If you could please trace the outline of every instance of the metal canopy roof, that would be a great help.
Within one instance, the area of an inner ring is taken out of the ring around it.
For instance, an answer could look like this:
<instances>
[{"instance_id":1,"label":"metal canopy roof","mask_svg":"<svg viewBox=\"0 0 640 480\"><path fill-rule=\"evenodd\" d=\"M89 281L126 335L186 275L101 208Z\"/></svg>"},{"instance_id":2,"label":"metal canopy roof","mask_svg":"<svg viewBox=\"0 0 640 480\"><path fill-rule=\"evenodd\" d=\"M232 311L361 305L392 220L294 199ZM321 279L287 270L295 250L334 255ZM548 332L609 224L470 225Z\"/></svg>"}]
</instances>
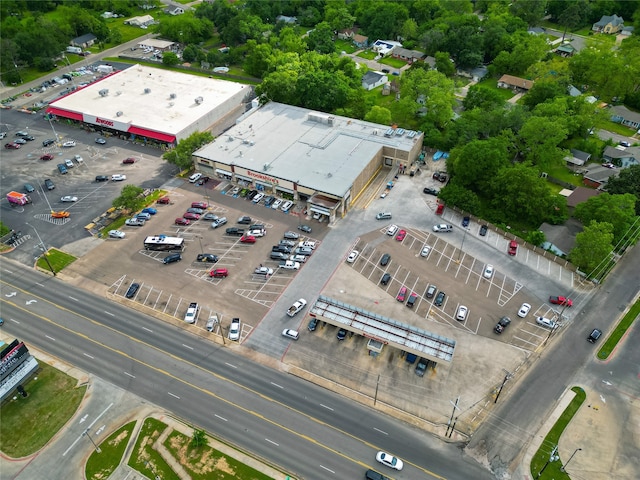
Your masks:
<instances>
[{"instance_id":1,"label":"metal canopy roof","mask_svg":"<svg viewBox=\"0 0 640 480\"><path fill-rule=\"evenodd\" d=\"M369 338L373 338L407 352L417 354L436 361L444 361L451 362L456 344L455 340L449 339L397 321L321 295L309 311L310 315L326 322Z\"/></svg>"}]
</instances>

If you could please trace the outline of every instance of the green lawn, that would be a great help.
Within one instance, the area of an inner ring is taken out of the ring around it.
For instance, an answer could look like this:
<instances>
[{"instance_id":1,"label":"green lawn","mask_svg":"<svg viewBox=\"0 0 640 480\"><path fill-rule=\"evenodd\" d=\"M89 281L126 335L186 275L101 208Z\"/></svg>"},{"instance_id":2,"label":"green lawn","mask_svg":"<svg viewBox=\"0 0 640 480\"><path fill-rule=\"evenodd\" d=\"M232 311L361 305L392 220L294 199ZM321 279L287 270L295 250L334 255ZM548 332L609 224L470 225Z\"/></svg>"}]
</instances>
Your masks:
<instances>
[{"instance_id":1,"label":"green lawn","mask_svg":"<svg viewBox=\"0 0 640 480\"><path fill-rule=\"evenodd\" d=\"M570 169L563 165L555 165L545 170L548 175L558 179L576 186L583 186L582 179L582 175L573 173Z\"/></svg>"},{"instance_id":2,"label":"green lawn","mask_svg":"<svg viewBox=\"0 0 640 480\"><path fill-rule=\"evenodd\" d=\"M400 59L398 59L391 57L385 57L379 62L381 63L396 68L394 69L398 69L406 65L408 63Z\"/></svg>"},{"instance_id":3,"label":"green lawn","mask_svg":"<svg viewBox=\"0 0 640 480\"><path fill-rule=\"evenodd\" d=\"M0 451L9 456L15 458L31 455L48 443L51 439L69 420L75 413L86 391L86 386L77 387L77 380L46 364L40 362L40 368L36 375L23 385L28 395L26 399L17 394L16 400L8 400L3 403L1 408L2 418L0 424Z\"/></svg>"},{"instance_id":4,"label":"green lawn","mask_svg":"<svg viewBox=\"0 0 640 480\"><path fill-rule=\"evenodd\" d=\"M635 134L635 130L621 124L613 122L607 119L599 119L596 126L597 128L602 129L626 136L631 136Z\"/></svg>"},{"instance_id":5,"label":"green lawn","mask_svg":"<svg viewBox=\"0 0 640 480\"><path fill-rule=\"evenodd\" d=\"M377 55L377 53L369 50L365 51L363 51L358 54L358 58L359 57L369 60L374 60Z\"/></svg>"},{"instance_id":6,"label":"green lawn","mask_svg":"<svg viewBox=\"0 0 640 480\"><path fill-rule=\"evenodd\" d=\"M543 480L570 480L570 476L561 470L563 464L561 460L550 462L545 466L550 457L550 454L554 446L557 446L560 438L567 426L586 398L586 394L582 388L573 386L572 390L577 394L572 401L559 418L543 441L541 447L535 454L531 462L530 469L533 478L539 478ZM538 475L544 467L544 471L540 477Z\"/></svg>"},{"instance_id":7,"label":"green lawn","mask_svg":"<svg viewBox=\"0 0 640 480\"><path fill-rule=\"evenodd\" d=\"M497 87L497 80L493 78L487 78L476 84L489 89L490 89L496 92L506 101L513 97L514 93L511 90Z\"/></svg>"},{"instance_id":8,"label":"green lawn","mask_svg":"<svg viewBox=\"0 0 640 480\"><path fill-rule=\"evenodd\" d=\"M353 43L351 41L339 39L335 39L335 47L337 52L341 52L344 51L349 54L354 53L357 49Z\"/></svg>"},{"instance_id":9,"label":"green lawn","mask_svg":"<svg viewBox=\"0 0 640 480\"><path fill-rule=\"evenodd\" d=\"M120 463L130 440L132 432L136 422L132 421L119 429L107 438L106 440L99 444L100 454L94 449L85 466L85 475L88 480L102 480L107 478L113 473ZM86 439L87 443L90 440Z\"/></svg>"},{"instance_id":10,"label":"green lawn","mask_svg":"<svg viewBox=\"0 0 640 480\"><path fill-rule=\"evenodd\" d=\"M640 301L637 301L629 310L619 323L611 334L604 343L598 353L598 359L606 360L622 338L640 314Z\"/></svg>"},{"instance_id":11,"label":"green lawn","mask_svg":"<svg viewBox=\"0 0 640 480\"><path fill-rule=\"evenodd\" d=\"M71 255L51 247L45 254L46 256L40 256L37 262L37 266L42 269L50 272L52 267L56 273L64 269L67 266L74 262L77 258Z\"/></svg>"},{"instance_id":12,"label":"green lawn","mask_svg":"<svg viewBox=\"0 0 640 480\"><path fill-rule=\"evenodd\" d=\"M146 418L136 440L135 445L127 464L151 480L157 476L164 480L181 480L153 447L154 443L160 435L168 426L160 421L153 418Z\"/></svg>"}]
</instances>

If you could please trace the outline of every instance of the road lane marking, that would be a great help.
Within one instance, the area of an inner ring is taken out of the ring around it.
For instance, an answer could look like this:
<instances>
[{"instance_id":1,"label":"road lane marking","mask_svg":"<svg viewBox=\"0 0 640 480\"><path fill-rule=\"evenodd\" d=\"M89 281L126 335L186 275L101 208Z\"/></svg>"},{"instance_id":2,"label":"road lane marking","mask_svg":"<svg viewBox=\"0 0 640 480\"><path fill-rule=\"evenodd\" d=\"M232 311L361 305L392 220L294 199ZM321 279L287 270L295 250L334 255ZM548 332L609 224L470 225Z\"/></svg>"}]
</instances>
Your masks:
<instances>
[{"instance_id":1,"label":"road lane marking","mask_svg":"<svg viewBox=\"0 0 640 480\"><path fill-rule=\"evenodd\" d=\"M225 366L226 365L232 368L237 369L238 367L229 363L225 362Z\"/></svg>"},{"instance_id":2,"label":"road lane marking","mask_svg":"<svg viewBox=\"0 0 640 480\"><path fill-rule=\"evenodd\" d=\"M78 302L79 300L77 298L70 296L68 296L68 298L74 301Z\"/></svg>"},{"instance_id":3,"label":"road lane marking","mask_svg":"<svg viewBox=\"0 0 640 480\"><path fill-rule=\"evenodd\" d=\"M175 399L180 399L180 397L170 392L166 392L171 396L177 398Z\"/></svg>"},{"instance_id":4,"label":"road lane marking","mask_svg":"<svg viewBox=\"0 0 640 480\"><path fill-rule=\"evenodd\" d=\"M375 430L385 435L388 435L388 433L379 429L374 427L374 431Z\"/></svg>"},{"instance_id":5,"label":"road lane marking","mask_svg":"<svg viewBox=\"0 0 640 480\"><path fill-rule=\"evenodd\" d=\"M272 384L270 385L273 385L278 388L283 389L284 389L284 387L280 385L273 382L269 382Z\"/></svg>"},{"instance_id":6,"label":"road lane marking","mask_svg":"<svg viewBox=\"0 0 640 480\"><path fill-rule=\"evenodd\" d=\"M194 348L185 344L182 344L182 346L191 350L194 350Z\"/></svg>"},{"instance_id":7,"label":"road lane marking","mask_svg":"<svg viewBox=\"0 0 640 480\"><path fill-rule=\"evenodd\" d=\"M144 327L143 328L142 326L143 330L149 331L147 332L152 332L152 330L148 328Z\"/></svg>"},{"instance_id":8,"label":"road lane marking","mask_svg":"<svg viewBox=\"0 0 640 480\"><path fill-rule=\"evenodd\" d=\"M53 341L54 341L56 340L52 337L48 335L45 335L45 337Z\"/></svg>"},{"instance_id":9,"label":"road lane marking","mask_svg":"<svg viewBox=\"0 0 640 480\"><path fill-rule=\"evenodd\" d=\"M320 467L329 472L335 474L335 471L332 470L327 467L326 467L322 465L320 465Z\"/></svg>"},{"instance_id":10,"label":"road lane marking","mask_svg":"<svg viewBox=\"0 0 640 480\"><path fill-rule=\"evenodd\" d=\"M86 353L84 353L82 354L89 358L94 359L94 357Z\"/></svg>"},{"instance_id":11,"label":"road lane marking","mask_svg":"<svg viewBox=\"0 0 640 480\"><path fill-rule=\"evenodd\" d=\"M267 438L265 438L265 442L266 441L276 446L279 446L279 444Z\"/></svg>"},{"instance_id":12,"label":"road lane marking","mask_svg":"<svg viewBox=\"0 0 640 480\"><path fill-rule=\"evenodd\" d=\"M125 371L123 373L128 376L135 379L136 377L133 375Z\"/></svg>"},{"instance_id":13,"label":"road lane marking","mask_svg":"<svg viewBox=\"0 0 640 480\"><path fill-rule=\"evenodd\" d=\"M331 411L334 411L334 409L330 407L323 404L320 404L320 406Z\"/></svg>"},{"instance_id":14,"label":"road lane marking","mask_svg":"<svg viewBox=\"0 0 640 480\"><path fill-rule=\"evenodd\" d=\"M104 311L104 313L113 317L115 317L115 314L112 313L107 311Z\"/></svg>"},{"instance_id":15,"label":"road lane marking","mask_svg":"<svg viewBox=\"0 0 640 480\"><path fill-rule=\"evenodd\" d=\"M214 414L214 416L226 422L227 422L229 421L225 418L216 414Z\"/></svg>"}]
</instances>

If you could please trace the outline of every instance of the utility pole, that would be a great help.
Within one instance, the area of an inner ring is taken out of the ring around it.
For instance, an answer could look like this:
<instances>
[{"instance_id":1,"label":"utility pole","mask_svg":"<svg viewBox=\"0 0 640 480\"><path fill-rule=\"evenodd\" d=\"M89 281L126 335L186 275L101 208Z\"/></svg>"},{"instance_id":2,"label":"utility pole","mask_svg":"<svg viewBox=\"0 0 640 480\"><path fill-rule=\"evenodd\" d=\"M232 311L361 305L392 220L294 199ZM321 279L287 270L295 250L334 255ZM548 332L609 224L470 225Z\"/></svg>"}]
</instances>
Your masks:
<instances>
[{"instance_id":1,"label":"utility pole","mask_svg":"<svg viewBox=\"0 0 640 480\"><path fill-rule=\"evenodd\" d=\"M496 397L494 401L494 404L497 403L499 397L502 391L504 386L508 380L512 377L512 374L509 372L505 370L506 373L502 383L497 393Z\"/></svg>"},{"instance_id":2,"label":"utility pole","mask_svg":"<svg viewBox=\"0 0 640 480\"><path fill-rule=\"evenodd\" d=\"M453 408L452 413L447 425L447 429L445 433L445 436L450 436L450 429L451 431L451 435L453 432L453 428L455 425L454 421L454 417L456 410L460 410L458 406L460 398L459 396L455 399L455 403L451 401L450 402L453 406ZM457 417L456 420L457 422Z\"/></svg>"}]
</instances>

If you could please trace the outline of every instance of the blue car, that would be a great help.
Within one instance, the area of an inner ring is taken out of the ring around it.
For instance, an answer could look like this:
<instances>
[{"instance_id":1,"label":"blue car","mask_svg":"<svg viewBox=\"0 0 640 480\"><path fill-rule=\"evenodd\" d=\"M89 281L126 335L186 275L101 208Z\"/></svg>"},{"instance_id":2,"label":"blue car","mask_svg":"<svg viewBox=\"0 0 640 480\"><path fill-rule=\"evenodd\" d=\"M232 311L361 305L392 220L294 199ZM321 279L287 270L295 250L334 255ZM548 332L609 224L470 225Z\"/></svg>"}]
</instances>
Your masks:
<instances>
[{"instance_id":1,"label":"blue car","mask_svg":"<svg viewBox=\"0 0 640 480\"><path fill-rule=\"evenodd\" d=\"M64 164L58 164L57 167L61 175L62 174L66 174L68 170Z\"/></svg>"},{"instance_id":2,"label":"blue car","mask_svg":"<svg viewBox=\"0 0 640 480\"><path fill-rule=\"evenodd\" d=\"M146 207L148 208L143 209L141 213L147 213L151 215L155 215L157 213L157 209L150 207Z\"/></svg>"}]
</instances>

